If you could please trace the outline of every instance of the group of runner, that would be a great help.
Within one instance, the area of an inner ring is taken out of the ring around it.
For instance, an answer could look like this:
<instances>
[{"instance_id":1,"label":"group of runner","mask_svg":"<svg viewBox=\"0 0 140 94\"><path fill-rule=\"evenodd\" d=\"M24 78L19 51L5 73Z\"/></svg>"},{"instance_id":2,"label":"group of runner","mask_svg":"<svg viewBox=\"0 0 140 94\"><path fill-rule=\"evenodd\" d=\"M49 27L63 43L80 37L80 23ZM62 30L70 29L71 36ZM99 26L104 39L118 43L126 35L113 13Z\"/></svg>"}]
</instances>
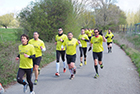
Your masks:
<instances>
[{"instance_id":1,"label":"group of runner","mask_svg":"<svg viewBox=\"0 0 140 94\"><path fill-rule=\"evenodd\" d=\"M63 33L63 29L61 28L58 29L58 33L55 37L56 53L56 71L55 76L60 76L59 70L60 66L60 55L63 62L63 71L65 74L66 70L66 65L65 56L66 54L66 58L69 71L71 75L70 74L70 79L73 79L75 74L76 74L76 68L75 64L76 58L76 48L79 44L80 56L80 66L83 66L83 54L84 56L84 62L85 66L87 63L86 59L87 55L86 56L87 50L87 42L91 43L90 44L90 46L88 49L89 52L92 48L93 54L94 65L96 73L94 77L95 78L99 77L98 68L98 62L102 70L103 68L102 58L103 54L103 42L107 42L106 41L107 38L108 52L111 52L112 46L112 40L114 37L113 33L109 29L105 37L103 35L101 30L100 32L97 28L95 29L87 29L81 28L81 33L78 38L79 39L73 38L73 34L72 32L68 32L67 36ZM19 55L16 58L16 60L20 60L19 70L18 71L17 78L17 82L23 85L24 87L23 89L25 93L27 90L28 84L30 88L30 94L35 94L35 92L33 90L33 84L31 80L31 78L33 70L35 71L35 79L34 84L37 85L38 79L38 75L40 70L39 67L42 55L42 51L45 51L46 49L44 43L40 38L39 40L39 36L38 32L34 32L33 35L33 39L30 39L29 41L29 37L25 34L21 35L21 40L22 44L18 46L19 51ZM24 74L26 74L27 83L23 78Z\"/></svg>"}]
</instances>

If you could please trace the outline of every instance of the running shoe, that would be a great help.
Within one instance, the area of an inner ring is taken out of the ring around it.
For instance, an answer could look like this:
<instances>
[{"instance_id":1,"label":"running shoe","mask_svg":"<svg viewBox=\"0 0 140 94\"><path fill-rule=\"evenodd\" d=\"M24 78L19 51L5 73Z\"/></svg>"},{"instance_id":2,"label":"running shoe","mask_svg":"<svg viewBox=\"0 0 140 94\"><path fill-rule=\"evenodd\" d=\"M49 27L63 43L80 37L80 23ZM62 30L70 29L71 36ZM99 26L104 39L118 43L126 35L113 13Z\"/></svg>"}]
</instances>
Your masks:
<instances>
[{"instance_id":1,"label":"running shoe","mask_svg":"<svg viewBox=\"0 0 140 94\"><path fill-rule=\"evenodd\" d=\"M40 70L42 69L38 68L38 76L40 74Z\"/></svg>"},{"instance_id":2,"label":"running shoe","mask_svg":"<svg viewBox=\"0 0 140 94\"><path fill-rule=\"evenodd\" d=\"M23 91L25 94L27 91L28 84L26 84L25 86L24 84Z\"/></svg>"},{"instance_id":3,"label":"running shoe","mask_svg":"<svg viewBox=\"0 0 140 94\"><path fill-rule=\"evenodd\" d=\"M66 68L64 68L63 70L64 74L66 72Z\"/></svg>"},{"instance_id":4,"label":"running shoe","mask_svg":"<svg viewBox=\"0 0 140 94\"><path fill-rule=\"evenodd\" d=\"M74 75L72 74L69 79L72 80L74 77Z\"/></svg>"},{"instance_id":5,"label":"running shoe","mask_svg":"<svg viewBox=\"0 0 140 94\"><path fill-rule=\"evenodd\" d=\"M84 61L84 64L87 65L87 63L88 62Z\"/></svg>"},{"instance_id":6,"label":"running shoe","mask_svg":"<svg viewBox=\"0 0 140 94\"><path fill-rule=\"evenodd\" d=\"M58 72L54 74L56 75L54 76L58 76L59 78L60 74Z\"/></svg>"},{"instance_id":7,"label":"running shoe","mask_svg":"<svg viewBox=\"0 0 140 94\"><path fill-rule=\"evenodd\" d=\"M33 91L31 92L29 93L31 94L35 94L35 92Z\"/></svg>"},{"instance_id":8,"label":"running shoe","mask_svg":"<svg viewBox=\"0 0 140 94\"><path fill-rule=\"evenodd\" d=\"M103 65L104 64L100 65L100 68L103 69Z\"/></svg>"},{"instance_id":9,"label":"running shoe","mask_svg":"<svg viewBox=\"0 0 140 94\"><path fill-rule=\"evenodd\" d=\"M76 74L76 69L73 69L73 73Z\"/></svg>"},{"instance_id":10,"label":"running shoe","mask_svg":"<svg viewBox=\"0 0 140 94\"><path fill-rule=\"evenodd\" d=\"M99 77L100 76L96 73L94 77L95 78Z\"/></svg>"},{"instance_id":11,"label":"running shoe","mask_svg":"<svg viewBox=\"0 0 140 94\"><path fill-rule=\"evenodd\" d=\"M34 85L37 85L38 81L36 78L34 81Z\"/></svg>"},{"instance_id":12,"label":"running shoe","mask_svg":"<svg viewBox=\"0 0 140 94\"><path fill-rule=\"evenodd\" d=\"M80 63L79 67L80 65L80 67L83 66L83 63Z\"/></svg>"}]
</instances>

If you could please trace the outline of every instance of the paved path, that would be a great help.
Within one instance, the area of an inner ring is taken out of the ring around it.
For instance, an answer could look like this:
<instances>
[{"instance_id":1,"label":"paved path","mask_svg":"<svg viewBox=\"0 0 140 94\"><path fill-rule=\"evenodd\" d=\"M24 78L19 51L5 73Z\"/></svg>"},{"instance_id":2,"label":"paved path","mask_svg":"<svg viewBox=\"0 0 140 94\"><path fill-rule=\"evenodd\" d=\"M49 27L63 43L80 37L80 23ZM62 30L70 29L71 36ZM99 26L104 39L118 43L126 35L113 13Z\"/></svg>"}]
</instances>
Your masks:
<instances>
[{"instance_id":1,"label":"paved path","mask_svg":"<svg viewBox=\"0 0 140 94\"><path fill-rule=\"evenodd\" d=\"M88 64L87 65L80 68L79 66L80 62L79 54L79 50L77 50L77 58L76 63L77 69L77 73L74 79L73 80L69 80L70 74L68 70L64 74L62 71L62 62L61 64L60 73L60 77L55 77L54 74L56 69L55 68L55 62L50 63L50 64L41 70L41 74L39 76L39 81L38 85L34 86L34 91L35 89L36 94L140 94L140 81L137 71L136 73L136 68L129 58L117 45L113 44L113 53L108 54L107 51L106 43L104 43L103 61L104 65L104 69L100 69L100 66L99 68L99 72L100 76L98 79L94 79L95 71L93 67L93 63L92 52L88 52L87 62ZM15 84L7 89L5 94L24 94L23 91L23 86L19 84ZM26 94L29 94L29 89L28 87L28 91ZM34 77L33 75L33 79L34 81Z\"/></svg>"}]
</instances>

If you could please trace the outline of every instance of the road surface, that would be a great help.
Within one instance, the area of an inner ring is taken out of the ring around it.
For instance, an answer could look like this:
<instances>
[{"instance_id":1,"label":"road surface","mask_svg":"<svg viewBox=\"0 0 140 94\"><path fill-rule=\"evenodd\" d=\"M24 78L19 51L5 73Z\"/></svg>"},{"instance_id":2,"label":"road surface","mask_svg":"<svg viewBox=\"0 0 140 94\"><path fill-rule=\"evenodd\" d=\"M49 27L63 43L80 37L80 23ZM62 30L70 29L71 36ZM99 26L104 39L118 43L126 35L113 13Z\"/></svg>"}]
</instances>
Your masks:
<instances>
[{"instance_id":1,"label":"road surface","mask_svg":"<svg viewBox=\"0 0 140 94\"><path fill-rule=\"evenodd\" d=\"M99 75L100 75L98 79L94 79L95 71L93 65L92 51L88 52L87 55L87 65L82 67L79 67L80 61L79 54L79 50L77 47L77 60L76 58L77 74L76 73L75 78L72 80L69 79L70 75L69 71L67 69L66 73L63 73L63 69L62 68L63 64L61 62L60 73L60 77L55 77L54 74L56 71L56 66L55 61L51 63L47 66L45 67L41 70L41 74L39 76L39 80L38 85L34 86L34 90L36 93L37 94L140 94L140 81L139 76L134 65L131 61L131 60L125 53L125 52L120 49L121 48L114 44L113 45L113 53L107 53L107 47L105 42L104 45L103 60L104 68L102 69L101 70L99 66ZM6 90L5 94L29 94L29 87L27 93L23 93L23 86L18 83L12 86L11 86L7 89ZM34 76L32 77L33 81L34 81Z\"/></svg>"}]
</instances>

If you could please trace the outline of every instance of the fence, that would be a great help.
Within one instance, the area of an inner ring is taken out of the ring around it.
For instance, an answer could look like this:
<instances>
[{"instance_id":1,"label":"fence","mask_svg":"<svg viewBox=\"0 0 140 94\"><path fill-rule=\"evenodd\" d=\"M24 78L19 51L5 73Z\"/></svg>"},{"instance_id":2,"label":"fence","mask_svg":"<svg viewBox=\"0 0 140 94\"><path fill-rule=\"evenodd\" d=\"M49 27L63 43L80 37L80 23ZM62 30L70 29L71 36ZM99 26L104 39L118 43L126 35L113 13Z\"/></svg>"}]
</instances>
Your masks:
<instances>
[{"instance_id":1,"label":"fence","mask_svg":"<svg viewBox=\"0 0 140 94\"><path fill-rule=\"evenodd\" d=\"M127 25L129 24L125 25L120 25L119 28L119 32L122 32L130 35L135 34L140 34L140 23L136 24L132 25L133 24Z\"/></svg>"}]
</instances>

